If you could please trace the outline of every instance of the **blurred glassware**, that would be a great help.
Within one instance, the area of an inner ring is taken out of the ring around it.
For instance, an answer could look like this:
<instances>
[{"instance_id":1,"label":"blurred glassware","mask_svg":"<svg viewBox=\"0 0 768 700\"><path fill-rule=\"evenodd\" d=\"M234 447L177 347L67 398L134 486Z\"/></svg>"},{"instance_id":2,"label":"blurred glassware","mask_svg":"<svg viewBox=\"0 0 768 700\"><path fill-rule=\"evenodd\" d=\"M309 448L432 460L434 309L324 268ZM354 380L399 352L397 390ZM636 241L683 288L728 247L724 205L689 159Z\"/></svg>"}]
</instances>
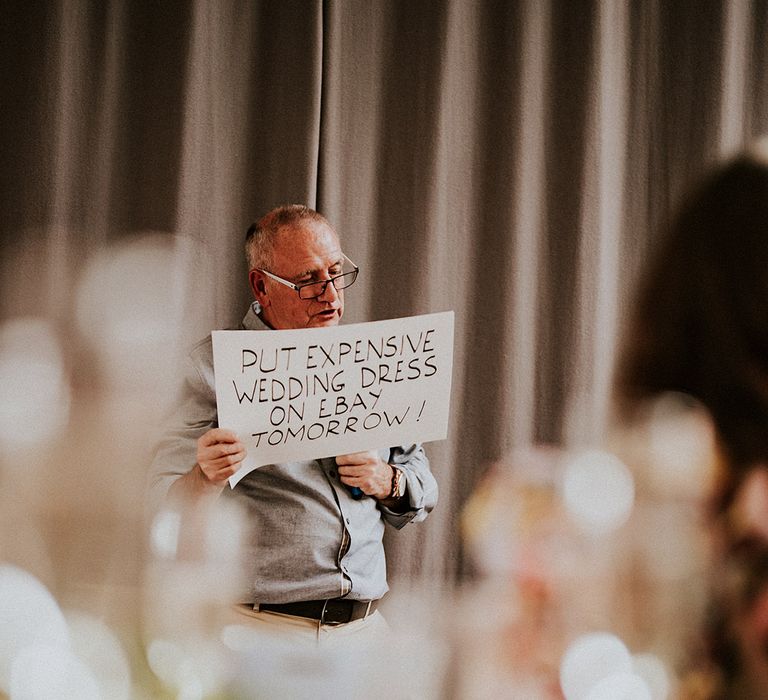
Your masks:
<instances>
[{"instance_id":1,"label":"blurred glassware","mask_svg":"<svg viewBox=\"0 0 768 700\"><path fill-rule=\"evenodd\" d=\"M235 659L222 640L222 632L231 616L232 602L245 598L244 555L246 521L238 504L230 499L221 499L191 509L179 502L177 509L167 507L155 515L149 531L149 557L144 574L142 630L149 666L167 689L184 698L206 697L224 691L232 681Z\"/></svg>"},{"instance_id":2,"label":"blurred glassware","mask_svg":"<svg viewBox=\"0 0 768 700\"><path fill-rule=\"evenodd\" d=\"M2 390L0 405L0 446L7 467L16 464L18 453L28 453L31 448L39 449L49 446L67 425L71 401L70 388L61 345L57 332L51 323L42 318L24 317L7 321L0 325L0 386Z\"/></svg>"},{"instance_id":3,"label":"blurred glassware","mask_svg":"<svg viewBox=\"0 0 768 700\"><path fill-rule=\"evenodd\" d=\"M683 488L684 475L715 479L717 459L710 427L700 412L688 413L667 396L664 404L650 407L642 424L612 434L608 447L563 449L543 445L519 450L490 468L461 513L464 542L478 575L462 596L456 645L460 647L459 697L601 698L614 697L661 699L671 697L679 686L678 672L701 650L700 626L706 607L712 537L702 526L707 487ZM594 643L610 639L621 663L611 668L603 651L595 652L596 662L574 661L579 641ZM680 474L662 473L677 468Z\"/></svg>"},{"instance_id":4,"label":"blurred glassware","mask_svg":"<svg viewBox=\"0 0 768 700\"><path fill-rule=\"evenodd\" d=\"M46 587L37 579L22 569L9 564L0 564L0 688L6 693L10 692L11 667L18 656L25 648L40 645L69 648L70 642L67 624L57 602Z\"/></svg>"},{"instance_id":5,"label":"blurred glassware","mask_svg":"<svg viewBox=\"0 0 768 700\"><path fill-rule=\"evenodd\" d=\"M144 401L144 412L160 415L173 401L179 366L189 336L184 321L188 293L192 286L190 270L192 250L188 241L165 234L147 233L109 247L95 254L88 262L77 286L75 315L78 329L93 353L107 388L126 396L154 397L151 402Z\"/></svg>"},{"instance_id":6,"label":"blurred glassware","mask_svg":"<svg viewBox=\"0 0 768 700\"><path fill-rule=\"evenodd\" d=\"M36 578L24 570L10 564L0 564L0 690L15 699L30 700L96 700L103 698L127 700L132 697L130 662L117 636L102 621L82 612L63 612L50 591Z\"/></svg>"}]
</instances>

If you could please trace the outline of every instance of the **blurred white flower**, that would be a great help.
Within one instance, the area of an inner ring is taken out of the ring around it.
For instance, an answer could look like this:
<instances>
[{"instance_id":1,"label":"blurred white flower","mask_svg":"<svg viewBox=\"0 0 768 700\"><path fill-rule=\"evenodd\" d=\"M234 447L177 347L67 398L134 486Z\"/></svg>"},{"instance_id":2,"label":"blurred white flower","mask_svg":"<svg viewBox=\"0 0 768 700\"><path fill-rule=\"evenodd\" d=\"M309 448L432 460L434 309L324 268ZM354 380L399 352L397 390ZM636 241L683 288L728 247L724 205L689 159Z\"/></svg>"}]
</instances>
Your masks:
<instances>
[{"instance_id":1,"label":"blurred white flower","mask_svg":"<svg viewBox=\"0 0 768 700\"><path fill-rule=\"evenodd\" d=\"M58 337L52 326L44 319L27 317L9 321L0 326L0 430L0 445L7 451L15 452L36 444L43 445L57 436L68 423L70 404L70 390L64 367L64 361Z\"/></svg>"},{"instance_id":2,"label":"blurred white flower","mask_svg":"<svg viewBox=\"0 0 768 700\"><path fill-rule=\"evenodd\" d=\"M634 502L635 493L634 480L628 468L616 457L609 453L597 450L588 450L569 458L565 466L560 487L561 496L569 513L578 524L588 531L600 534L611 532L625 523L631 512Z\"/></svg>"}]
</instances>

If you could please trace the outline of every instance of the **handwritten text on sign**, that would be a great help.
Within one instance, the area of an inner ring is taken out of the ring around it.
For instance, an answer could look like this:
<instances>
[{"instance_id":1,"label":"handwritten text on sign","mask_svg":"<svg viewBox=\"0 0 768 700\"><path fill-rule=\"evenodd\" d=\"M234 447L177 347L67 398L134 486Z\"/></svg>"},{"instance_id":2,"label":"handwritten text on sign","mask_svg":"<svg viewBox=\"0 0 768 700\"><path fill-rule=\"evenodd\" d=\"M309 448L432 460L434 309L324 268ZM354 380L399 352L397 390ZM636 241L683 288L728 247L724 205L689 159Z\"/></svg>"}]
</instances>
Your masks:
<instances>
[{"instance_id":1,"label":"handwritten text on sign","mask_svg":"<svg viewBox=\"0 0 768 700\"><path fill-rule=\"evenodd\" d=\"M444 439L447 433L453 348L453 311L384 321L314 329L267 331L214 331L212 335L219 425L237 432L249 452L240 470L229 480L232 486L254 468L267 464L320 458L396 445Z\"/></svg>"}]
</instances>

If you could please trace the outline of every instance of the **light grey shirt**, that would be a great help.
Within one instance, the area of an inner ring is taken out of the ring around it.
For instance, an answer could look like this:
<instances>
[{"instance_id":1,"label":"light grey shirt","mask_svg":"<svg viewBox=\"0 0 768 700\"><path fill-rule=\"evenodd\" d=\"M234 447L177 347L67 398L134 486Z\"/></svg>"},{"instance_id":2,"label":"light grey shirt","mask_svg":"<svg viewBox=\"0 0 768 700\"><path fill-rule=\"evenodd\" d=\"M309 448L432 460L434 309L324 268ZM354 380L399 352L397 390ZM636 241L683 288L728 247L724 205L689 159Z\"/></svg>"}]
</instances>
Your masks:
<instances>
[{"instance_id":1,"label":"light grey shirt","mask_svg":"<svg viewBox=\"0 0 768 700\"><path fill-rule=\"evenodd\" d=\"M407 485L408 510L402 514L394 512L369 496L355 501L340 480L334 458L267 465L254 470L240 480L233 490L225 486L221 497L238 499L248 514L250 530L246 558L250 589L246 594L252 603L283 603L345 596L357 600L379 599L387 590L385 555L382 540L385 520L399 530L408 523L424 520L437 502L438 489L423 448L419 444L379 449L380 458L402 469ZM188 358L179 408L157 449L150 470L150 503L155 510L161 506L173 482L193 468L196 462L196 441L205 431L218 426L211 342L210 336L194 347ZM269 330L250 307L241 327L250 330Z\"/></svg>"}]
</instances>

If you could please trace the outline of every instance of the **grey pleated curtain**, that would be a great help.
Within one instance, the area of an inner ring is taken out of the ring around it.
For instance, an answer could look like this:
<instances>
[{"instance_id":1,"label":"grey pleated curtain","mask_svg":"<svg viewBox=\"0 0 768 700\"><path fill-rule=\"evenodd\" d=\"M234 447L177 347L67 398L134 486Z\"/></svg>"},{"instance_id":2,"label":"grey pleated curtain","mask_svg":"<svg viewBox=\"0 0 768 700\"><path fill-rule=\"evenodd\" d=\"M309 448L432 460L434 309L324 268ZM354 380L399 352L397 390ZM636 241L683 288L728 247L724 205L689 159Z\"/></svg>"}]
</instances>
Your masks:
<instances>
[{"instance_id":1,"label":"grey pleated curtain","mask_svg":"<svg viewBox=\"0 0 768 700\"><path fill-rule=\"evenodd\" d=\"M187 247L187 291L179 330L187 342L239 321L249 300L241 243L248 224L276 204L302 201L318 208L336 225L348 255L362 267L360 279L347 296L347 320L364 321L453 309L457 318L450 437L427 447L441 488L441 503L426 524L392 535L387 540L392 576L447 584L468 570L459 536L460 509L486 469L516 446L538 443L598 444L609 416L610 383L616 348L637 275L682 190L711 162L768 129L768 3L756 0L710 2L612 1L340 1L176 2L108 2L4 3L3 102L0 117L1 318L35 314L54 319L67 335L78 271L91 255L147 230ZM145 465L138 454L120 484L142 489ZM103 506L119 500L106 483L97 496ZM139 515L128 531L140 532Z\"/></svg>"}]
</instances>

